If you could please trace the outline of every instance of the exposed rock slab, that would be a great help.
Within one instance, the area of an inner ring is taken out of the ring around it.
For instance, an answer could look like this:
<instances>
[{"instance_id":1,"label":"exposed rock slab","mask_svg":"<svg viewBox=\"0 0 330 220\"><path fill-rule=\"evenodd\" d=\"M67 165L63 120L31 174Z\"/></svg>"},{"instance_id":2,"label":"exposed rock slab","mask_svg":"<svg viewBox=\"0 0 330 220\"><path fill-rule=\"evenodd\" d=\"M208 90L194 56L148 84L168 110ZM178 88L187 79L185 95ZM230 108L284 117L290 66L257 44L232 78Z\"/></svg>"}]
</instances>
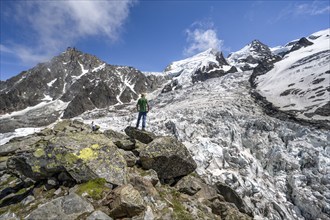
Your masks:
<instances>
[{"instance_id":1,"label":"exposed rock slab","mask_svg":"<svg viewBox=\"0 0 330 220\"><path fill-rule=\"evenodd\" d=\"M148 145L140 152L140 158L142 165L143 169L152 169L156 171L160 179L165 180L187 175L195 170L197 166L186 147L181 143L175 139L171 137L159 137L154 140Z\"/></svg>"},{"instance_id":2,"label":"exposed rock slab","mask_svg":"<svg viewBox=\"0 0 330 220\"><path fill-rule=\"evenodd\" d=\"M25 219L30 220L42 219L53 220L63 219L70 220L75 220L79 216L84 213L88 213L93 211L94 207L88 202L82 199L81 197L74 193L69 194L69 195L55 199L41 206L29 214Z\"/></svg>"},{"instance_id":3,"label":"exposed rock slab","mask_svg":"<svg viewBox=\"0 0 330 220\"><path fill-rule=\"evenodd\" d=\"M133 127L130 127L130 126L125 129L125 133L130 137L134 139L138 140L143 143L147 144L153 141L156 137L156 135L150 132L144 131L139 130Z\"/></svg>"}]
</instances>

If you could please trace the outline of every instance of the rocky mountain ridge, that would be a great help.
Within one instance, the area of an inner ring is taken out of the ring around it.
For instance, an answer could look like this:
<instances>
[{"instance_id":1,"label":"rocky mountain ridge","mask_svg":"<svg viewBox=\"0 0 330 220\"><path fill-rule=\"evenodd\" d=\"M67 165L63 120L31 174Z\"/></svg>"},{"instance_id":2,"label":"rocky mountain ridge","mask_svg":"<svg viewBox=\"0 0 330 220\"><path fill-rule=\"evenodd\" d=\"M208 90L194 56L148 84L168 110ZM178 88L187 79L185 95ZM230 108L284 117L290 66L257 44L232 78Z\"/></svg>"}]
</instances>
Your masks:
<instances>
[{"instance_id":1,"label":"rocky mountain ridge","mask_svg":"<svg viewBox=\"0 0 330 220\"><path fill-rule=\"evenodd\" d=\"M213 78L220 77L228 73L237 71L236 67L229 65L227 61L224 57L222 53L213 49L209 49L205 51L194 56L180 61L176 61L167 66L164 72L167 76L168 74L171 78L171 82L166 85L163 89L164 93L174 90L184 88L193 84L200 81L204 81L208 79Z\"/></svg>"},{"instance_id":2,"label":"rocky mountain ridge","mask_svg":"<svg viewBox=\"0 0 330 220\"><path fill-rule=\"evenodd\" d=\"M273 63L281 59L280 58L280 57L273 53L269 47L258 40L253 40L252 42L244 47L240 50L236 52L229 54L227 59L230 64L235 66L241 70L242 71L252 70L256 67L258 66L259 62L263 61L263 62L267 61L268 63L272 62Z\"/></svg>"},{"instance_id":3,"label":"rocky mountain ridge","mask_svg":"<svg viewBox=\"0 0 330 220\"><path fill-rule=\"evenodd\" d=\"M265 68L260 68L256 67L250 80L251 84L255 86L257 95L262 96L261 100L265 100L263 106L272 105L273 111L282 112L294 118L303 122L310 122L313 124L318 124L322 127L330 128L330 70L329 66L330 56L330 29L311 34L308 38L304 37L290 45L291 49L284 53L283 59L273 64L269 64L264 61L261 66Z\"/></svg>"},{"instance_id":4,"label":"rocky mountain ridge","mask_svg":"<svg viewBox=\"0 0 330 220\"><path fill-rule=\"evenodd\" d=\"M140 93L152 91L162 84L165 80L164 77L152 75L146 76L136 68L110 65L92 55L86 54L73 48L68 48L65 52L55 57L48 62L39 64L35 67L18 75L2 83L0 89L0 114L9 113L25 109L32 106L52 106L43 110L46 114L39 114L41 118L50 115L55 116L47 119L43 125L48 125L60 118L71 118L79 115L86 111L130 102L137 99ZM7 132L14 128L24 127L28 124L33 125L33 121L26 121L26 119L18 119L7 127ZM58 110L52 111L54 103L62 106ZM40 122L33 126L40 126ZM8 120L4 123L10 124ZM6 131L3 127L2 132ZM33 116L28 118L34 118Z\"/></svg>"}]
</instances>

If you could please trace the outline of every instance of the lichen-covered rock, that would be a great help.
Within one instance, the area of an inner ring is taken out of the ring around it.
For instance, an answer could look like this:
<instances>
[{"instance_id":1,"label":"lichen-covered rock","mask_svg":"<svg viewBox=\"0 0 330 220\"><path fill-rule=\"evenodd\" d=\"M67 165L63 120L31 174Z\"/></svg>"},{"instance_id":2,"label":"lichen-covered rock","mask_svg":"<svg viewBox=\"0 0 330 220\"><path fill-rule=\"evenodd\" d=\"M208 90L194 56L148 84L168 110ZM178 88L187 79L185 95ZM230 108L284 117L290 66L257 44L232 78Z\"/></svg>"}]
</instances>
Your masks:
<instances>
[{"instance_id":1,"label":"lichen-covered rock","mask_svg":"<svg viewBox=\"0 0 330 220\"><path fill-rule=\"evenodd\" d=\"M201 185L201 180L191 175L189 175L184 177L174 186L178 189L178 191L189 195L191 196L196 194L202 188Z\"/></svg>"},{"instance_id":2,"label":"lichen-covered rock","mask_svg":"<svg viewBox=\"0 0 330 220\"><path fill-rule=\"evenodd\" d=\"M18 151L25 151L29 150L29 148L28 146L37 142L43 138L38 136L36 137L26 137L16 138L12 139L9 143L2 145L1 144L0 151L0 156L6 156L12 154L13 154Z\"/></svg>"},{"instance_id":3,"label":"lichen-covered rock","mask_svg":"<svg viewBox=\"0 0 330 220\"><path fill-rule=\"evenodd\" d=\"M130 126L125 129L125 133L130 137L137 140L141 141L143 143L147 144L153 141L156 137L156 135L150 132L139 130L133 127Z\"/></svg>"},{"instance_id":4,"label":"lichen-covered rock","mask_svg":"<svg viewBox=\"0 0 330 220\"><path fill-rule=\"evenodd\" d=\"M181 143L175 139L171 137L159 137L153 141L146 147L140 152L140 158L142 165L143 169L152 169L156 171L160 179L166 180L187 175L195 170L197 166L186 147Z\"/></svg>"},{"instance_id":5,"label":"lichen-covered rock","mask_svg":"<svg viewBox=\"0 0 330 220\"><path fill-rule=\"evenodd\" d=\"M115 189L112 194L111 197L112 197L112 201L110 204L111 211L109 215L115 218L128 217L132 217L137 215L144 211L146 207L145 206L142 198L140 194L137 190L134 189L132 185L128 184L129 185L124 185Z\"/></svg>"},{"instance_id":6,"label":"lichen-covered rock","mask_svg":"<svg viewBox=\"0 0 330 220\"><path fill-rule=\"evenodd\" d=\"M117 147L124 150L132 150L136 148L135 143L135 142L129 139L120 139L122 140L118 140L114 142Z\"/></svg>"},{"instance_id":7,"label":"lichen-covered rock","mask_svg":"<svg viewBox=\"0 0 330 220\"><path fill-rule=\"evenodd\" d=\"M35 210L30 213L25 219L30 220L40 220L44 219L51 220L63 219L70 220L75 220L79 216L84 213L89 213L94 211L94 207L88 202L82 199L81 197L74 193L72 193L66 196L60 197L40 206Z\"/></svg>"},{"instance_id":8,"label":"lichen-covered rock","mask_svg":"<svg viewBox=\"0 0 330 220\"><path fill-rule=\"evenodd\" d=\"M98 134L79 132L79 126L76 132L71 132L75 129L62 129L61 126L55 126L57 131L65 132L57 135L48 140L43 140L35 144L33 151L23 153L8 159L7 165L10 172L17 174L23 178L27 177L37 181L60 175L61 173L66 172L77 182L85 182L91 179L100 178L104 178L109 182L116 185L121 185L126 184L126 170L127 166L124 158L115 145L106 137L102 134ZM70 132L66 133L65 130Z\"/></svg>"},{"instance_id":9,"label":"lichen-covered rock","mask_svg":"<svg viewBox=\"0 0 330 220\"><path fill-rule=\"evenodd\" d=\"M126 161L128 167L131 167L135 165L138 159L134 154L134 153L130 151L126 151L121 149L119 149L120 152L123 156Z\"/></svg>"}]
</instances>

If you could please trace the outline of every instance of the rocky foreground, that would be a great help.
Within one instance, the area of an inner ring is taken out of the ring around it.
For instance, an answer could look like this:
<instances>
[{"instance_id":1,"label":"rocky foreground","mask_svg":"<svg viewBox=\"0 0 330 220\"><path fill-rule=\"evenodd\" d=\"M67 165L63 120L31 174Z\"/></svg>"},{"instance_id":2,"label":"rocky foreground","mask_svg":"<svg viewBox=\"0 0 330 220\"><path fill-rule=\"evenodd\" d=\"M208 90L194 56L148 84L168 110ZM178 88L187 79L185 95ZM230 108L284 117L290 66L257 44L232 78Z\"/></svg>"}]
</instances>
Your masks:
<instances>
[{"instance_id":1,"label":"rocky foreground","mask_svg":"<svg viewBox=\"0 0 330 220\"><path fill-rule=\"evenodd\" d=\"M172 137L161 137L149 132L143 132L131 127L125 129L126 135L111 130L91 132L90 127L78 121L64 120L55 125L52 129L46 129L36 134L21 138L14 139L0 148L0 219L122 219L253 219L252 213L235 191L229 186L221 182L211 185L207 184L194 172L197 166L186 147Z\"/></svg>"}]
</instances>

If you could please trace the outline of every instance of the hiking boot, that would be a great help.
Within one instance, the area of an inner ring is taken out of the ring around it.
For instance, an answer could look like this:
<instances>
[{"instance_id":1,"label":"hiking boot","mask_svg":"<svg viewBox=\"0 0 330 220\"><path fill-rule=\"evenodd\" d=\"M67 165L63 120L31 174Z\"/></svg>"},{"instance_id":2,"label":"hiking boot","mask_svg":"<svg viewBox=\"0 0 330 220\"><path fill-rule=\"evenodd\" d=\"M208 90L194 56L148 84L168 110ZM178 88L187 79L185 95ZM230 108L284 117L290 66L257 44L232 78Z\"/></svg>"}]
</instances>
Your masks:
<instances>
[{"instance_id":1,"label":"hiking boot","mask_svg":"<svg viewBox=\"0 0 330 220\"><path fill-rule=\"evenodd\" d=\"M142 128L142 131L145 131L145 128Z\"/></svg>"}]
</instances>

